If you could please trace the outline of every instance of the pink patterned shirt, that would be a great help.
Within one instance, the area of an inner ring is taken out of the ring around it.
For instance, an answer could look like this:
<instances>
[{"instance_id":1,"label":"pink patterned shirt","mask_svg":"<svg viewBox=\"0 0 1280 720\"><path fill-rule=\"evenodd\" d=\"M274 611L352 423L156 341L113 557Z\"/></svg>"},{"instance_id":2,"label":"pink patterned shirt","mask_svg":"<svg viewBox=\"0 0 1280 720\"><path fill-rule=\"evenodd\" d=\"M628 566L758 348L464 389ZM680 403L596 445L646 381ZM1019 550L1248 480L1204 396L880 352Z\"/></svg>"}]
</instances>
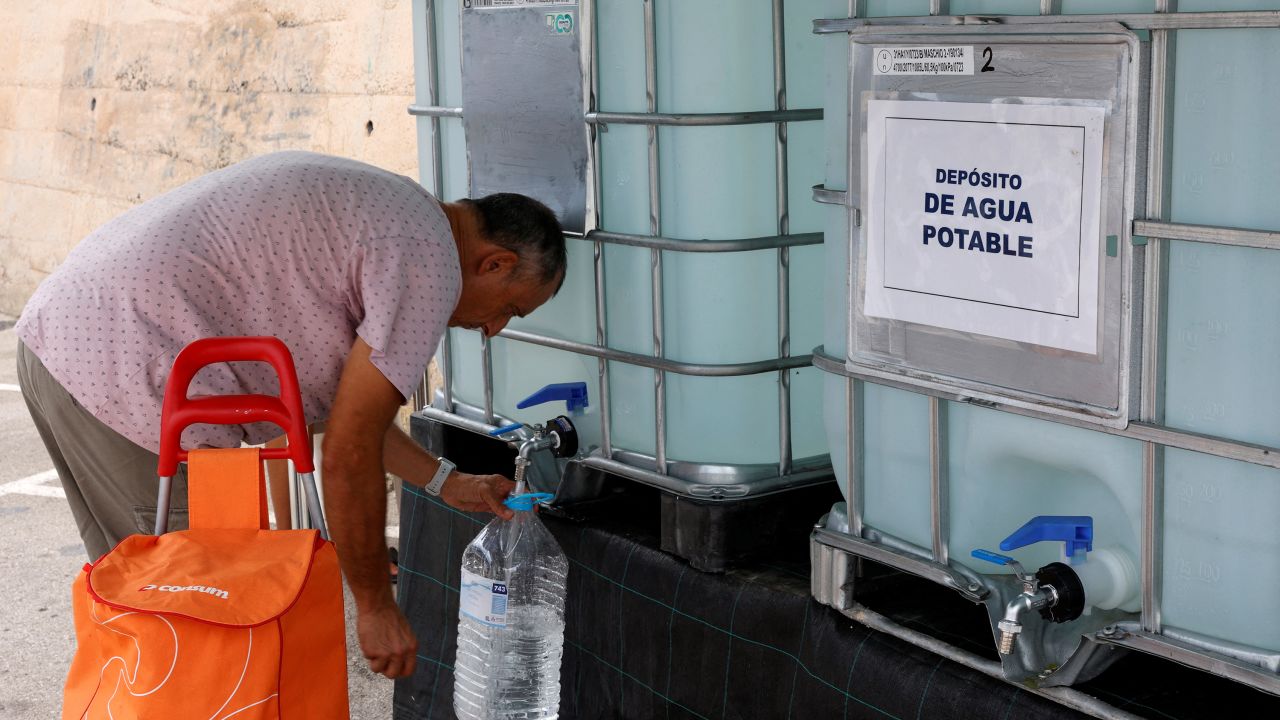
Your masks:
<instances>
[{"instance_id":1,"label":"pink patterned shirt","mask_svg":"<svg viewBox=\"0 0 1280 720\"><path fill-rule=\"evenodd\" d=\"M110 427L141 446L157 452L163 388L176 354L192 340L212 336L273 335L282 339L294 354L308 423L328 417L343 364L357 335L373 348L372 361L405 398L414 391L445 329L462 290L459 261L450 226L438 202L414 181L362 163L305 152L282 152L249 160L202 177L126 212L89 235L40 286L17 323L18 336L82 406ZM192 383L191 394L279 393L273 371L263 362L206 367ZM271 424L191 427L184 436L184 447L258 444L282 433Z\"/></svg>"}]
</instances>

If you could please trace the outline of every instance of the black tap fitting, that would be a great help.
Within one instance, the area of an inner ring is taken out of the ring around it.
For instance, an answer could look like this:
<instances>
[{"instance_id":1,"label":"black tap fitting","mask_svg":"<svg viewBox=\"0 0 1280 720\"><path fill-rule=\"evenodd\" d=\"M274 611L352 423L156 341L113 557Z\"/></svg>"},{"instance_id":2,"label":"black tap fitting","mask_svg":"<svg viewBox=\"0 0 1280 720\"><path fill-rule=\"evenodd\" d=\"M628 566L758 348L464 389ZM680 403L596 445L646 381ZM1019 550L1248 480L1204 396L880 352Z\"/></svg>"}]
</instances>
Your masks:
<instances>
[{"instance_id":1,"label":"black tap fitting","mask_svg":"<svg viewBox=\"0 0 1280 720\"><path fill-rule=\"evenodd\" d=\"M548 421L545 425L546 431L559 437L559 443L552 448L553 455L558 458L572 457L578 452L579 440L577 430L568 416L560 415Z\"/></svg>"},{"instance_id":2,"label":"black tap fitting","mask_svg":"<svg viewBox=\"0 0 1280 720\"><path fill-rule=\"evenodd\" d=\"M1047 586L1052 587L1057 599L1055 603L1039 608L1041 617L1056 623L1063 623L1080 618L1085 606L1085 592L1079 576L1068 564L1055 562L1044 566L1037 571L1035 577L1041 587Z\"/></svg>"}]
</instances>

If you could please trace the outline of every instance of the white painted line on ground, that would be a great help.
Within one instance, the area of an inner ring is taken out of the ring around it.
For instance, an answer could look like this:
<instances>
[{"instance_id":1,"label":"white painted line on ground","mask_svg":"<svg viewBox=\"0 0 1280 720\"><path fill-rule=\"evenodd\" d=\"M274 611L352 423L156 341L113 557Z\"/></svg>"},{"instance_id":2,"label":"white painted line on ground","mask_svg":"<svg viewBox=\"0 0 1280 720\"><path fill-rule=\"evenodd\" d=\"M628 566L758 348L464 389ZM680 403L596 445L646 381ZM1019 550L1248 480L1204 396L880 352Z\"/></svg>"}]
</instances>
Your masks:
<instances>
[{"instance_id":1,"label":"white painted line on ground","mask_svg":"<svg viewBox=\"0 0 1280 720\"><path fill-rule=\"evenodd\" d=\"M65 491L60 487L45 485L50 481L56 481L58 477L55 470L49 470L0 485L0 496L12 494L47 497L65 498Z\"/></svg>"},{"instance_id":2,"label":"white painted line on ground","mask_svg":"<svg viewBox=\"0 0 1280 720\"><path fill-rule=\"evenodd\" d=\"M19 386L15 384L4 383L0 383L0 391L21 392L21 390Z\"/></svg>"},{"instance_id":3,"label":"white painted line on ground","mask_svg":"<svg viewBox=\"0 0 1280 720\"><path fill-rule=\"evenodd\" d=\"M6 483L0 485L0 496L11 494L46 497L66 498L63 488L48 485L45 483L58 480L56 470L48 470L33 475ZM399 538L400 529L398 525L387 526L385 537L390 538ZM273 525L275 521L275 514L272 510L268 516Z\"/></svg>"}]
</instances>

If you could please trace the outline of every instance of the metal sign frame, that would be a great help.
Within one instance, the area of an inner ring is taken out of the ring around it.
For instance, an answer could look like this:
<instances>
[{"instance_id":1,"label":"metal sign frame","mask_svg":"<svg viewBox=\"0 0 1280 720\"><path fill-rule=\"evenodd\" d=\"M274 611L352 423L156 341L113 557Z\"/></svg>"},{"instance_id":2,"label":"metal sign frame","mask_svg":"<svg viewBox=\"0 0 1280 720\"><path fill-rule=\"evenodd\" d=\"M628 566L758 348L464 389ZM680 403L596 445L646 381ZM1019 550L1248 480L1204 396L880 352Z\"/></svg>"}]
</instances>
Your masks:
<instances>
[{"instance_id":1,"label":"metal sign frame","mask_svg":"<svg viewBox=\"0 0 1280 720\"><path fill-rule=\"evenodd\" d=\"M579 11L575 0L571 4L535 5L463 6L460 12L461 90L468 109L463 118L471 198L498 192L514 192L537 196L554 211L567 231L581 233L585 214L587 141L580 124L583 89L579 47L581 36L572 26ZM558 18L568 18L565 24L553 22Z\"/></svg>"},{"instance_id":2,"label":"metal sign frame","mask_svg":"<svg viewBox=\"0 0 1280 720\"><path fill-rule=\"evenodd\" d=\"M850 233L858 252L849 254L851 322L846 356L848 364L872 376L965 393L978 400L999 401L1120 427L1127 424L1136 401L1137 353L1133 352L1142 296L1137 284L1144 255L1132 251L1130 231L1135 195L1135 172L1138 129L1135 99L1138 93L1140 50L1137 37L1117 24L1071 25L1042 24L1034 26L877 26L850 33L849 179L859 178L865 204L868 182L866 100L875 98L1018 102L1028 97L1056 98L1055 83L1067 88L1060 101L1066 105L1085 98L1109 103L1104 142L1101 236L1085 240L1098 242L1100 265L1098 309L1099 342L1097 355L1048 350L1024 343L869 316L862 313L868 268L865 235L850 221ZM970 76L873 76L870 59L876 46L987 46L1020 65L1017 73ZM1116 256L1109 257L1101 251L1104 235L1116 236ZM1062 66L1036 57L1050 47ZM1019 77L1033 66L1035 79Z\"/></svg>"}]
</instances>

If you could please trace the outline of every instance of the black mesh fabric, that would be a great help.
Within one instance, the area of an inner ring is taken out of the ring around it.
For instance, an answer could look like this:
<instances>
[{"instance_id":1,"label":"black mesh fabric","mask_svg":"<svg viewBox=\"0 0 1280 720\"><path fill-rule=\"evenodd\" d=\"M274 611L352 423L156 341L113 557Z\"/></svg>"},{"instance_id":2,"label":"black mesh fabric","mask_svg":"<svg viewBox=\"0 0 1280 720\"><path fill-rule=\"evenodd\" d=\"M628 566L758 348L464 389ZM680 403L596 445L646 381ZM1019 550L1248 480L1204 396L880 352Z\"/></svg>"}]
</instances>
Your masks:
<instances>
[{"instance_id":1,"label":"black mesh fabric","mask_svg":"<svg viewBox=\"0 0 1280 720\"><path fill-rule=\"evenodd\" d=\"M810 599L804 567L775 564L718 575L701 573L657 549L657 538L632 528L607 528L541 515L570 560L569 594L566 603L566 642L562 670L561 717L568 719L623 718L797 718L947 718L1040 719L1080 717L1077 713L1015 686L1005 684L882 633L873 631ZM489 517L458 512L407 486L402 503L399 590L401 603L420 641L416 675L395 685L396 720L451 718L459 569L462 550Z\"/></svg>"},{"instance_id":2,"label":"black mesh fabric","mask_svg":"<svg viewBox=\"0 0 1280 720\"><path fill-rule=\"evenodd\" d=\"M679 558L660 551L664 537L689 528L660 527L664 500L656 489L623 481L602 487L600 499L541 516L570 559L560 714L565 719L737 718L794 720L868 718L1002 720L1079 718L1083 715L1027 690L987 676L852 621L809 598L808 528L781 524L745 568L722 574L701 573ZM395 684L396 720L451 718L460 559L465 546L492 516L461 513L409 486L402 493L399 596L420 643L417 673ZM1155 720L1219 720L1223 718L1280 718L1280 698L1145 654L1129 653L1097 678L1075 688L1130 714ZM857 601L896 622L988 660L998 659L986 611L943 586L865 561ZM504 444L414 416L414 439L458 461L470 472L511 474L514 455ZM713 512L697 522L717 530L707 538L738 537L743 531L742 514ZM816 520L831 504L819 494L804 499ZM747 532L766 533L768 523L747 524Z\"/></svg>"}]
</instances>

